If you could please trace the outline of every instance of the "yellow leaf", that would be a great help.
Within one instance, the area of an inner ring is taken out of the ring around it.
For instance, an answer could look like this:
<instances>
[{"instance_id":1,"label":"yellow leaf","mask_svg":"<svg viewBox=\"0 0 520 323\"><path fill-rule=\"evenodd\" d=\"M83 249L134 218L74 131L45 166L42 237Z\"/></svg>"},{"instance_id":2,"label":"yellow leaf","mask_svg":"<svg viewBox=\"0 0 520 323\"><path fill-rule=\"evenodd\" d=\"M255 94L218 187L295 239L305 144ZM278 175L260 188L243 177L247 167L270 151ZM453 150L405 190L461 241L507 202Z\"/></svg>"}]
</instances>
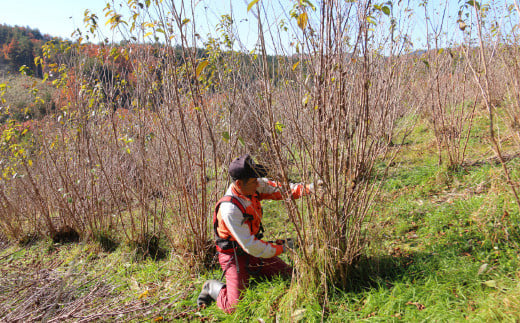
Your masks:
<instances>
[{"instance_id":1,"label":"yellow leaf","mask_svg":"<svg viewBox=\"0 0 520 323\"><path fill-rule=\"evenodd\" d=\"M489 287L493 288L497 288L497 282L494 280L490 280L483 282L483 284Z\"/></svg>"},{"instance_id":2,"label":"yellow leaf","mask_svg":"<svg viewBox=\"0 0 520 323\"><path fill-rule=\"evenodd\" d=\"M151 33L153 32L149 32L145 34L144 37L145 38L153 34Z\"/></svg>"},{"instance_id":3,"label":"yellow leaf","mask_svg":"<svg viewBox=\"0 0 520 323\"><path fill-rule=\"evenodd\" d=\"M208 64L208 61L204 60L205 61L201 61L198 65L196 69L196 76L197 78L201 75L200 74L203 70Z\"/></svg>"},{"instance_id":4,"label":"yellow leaf","mask_svg":"<svg viewBox=\"0 0 520 323\"><path fill-rule=\"evenodd\" d=\"M141 299L148 296L149 291L147 290L145 290L145 291L141 293L138 297L138 299Z\"/></svg>"},{"instance_id":5,"label":"yellow leaf","mask_svg":"<svg viewBox=\"0 0 520 323\"><path fill-rule=\"evenodd\" d=\"M300 61L297 61L292 67L293 72L296 68L297 68L300 63Z\"/></svg>"},{"instance_id":6,"label":"yellow leaf","mask_svg":"<svg viewBox=\"0 0 520 323\"><path fill-rule=\"evenodd\" d=\"M258 0L254 0L252 1L248 4L247 11L248 13L252 7L258 2L260 1Z\"/></svg>"},{"instance_id":7,"label":"yellow leaf","mask_svg":"<svg viewBox=\"0 0 520 323\"><path fill-rule=\"evenodd\" d=\"M306 12L303 12L298 16L297 21L298 26L303 30L306 28L308 21L308 16Z\"/></svg>"},{"instance_id":8,"label":"yellow leaf","mask_svg":"<svg viewBox=\"0 0 520 323\"><path fill-rule=\"evenodd\" d=\"M307 105L309 100L309 96L307 94L302 100L302 105L305 106Z\"/></svg>"}]
</instances>

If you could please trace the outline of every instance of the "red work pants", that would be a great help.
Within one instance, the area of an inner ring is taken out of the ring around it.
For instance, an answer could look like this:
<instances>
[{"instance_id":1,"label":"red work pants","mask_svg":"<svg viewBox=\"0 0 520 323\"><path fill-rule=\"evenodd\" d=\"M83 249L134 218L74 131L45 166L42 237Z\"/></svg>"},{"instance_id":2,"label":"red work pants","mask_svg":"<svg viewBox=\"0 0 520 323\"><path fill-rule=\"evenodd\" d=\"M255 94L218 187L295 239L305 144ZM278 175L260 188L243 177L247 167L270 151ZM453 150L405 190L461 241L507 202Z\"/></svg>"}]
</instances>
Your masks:
<instances>
[{"instance_id":1,"label":"red work pants","mask_svg":"<svg viewBox=\"0 0 520 323\"><path fill-rule=\"evenodd\" d=\"M247 254L240 255L228 254L219 253L219 262L224 272L225 270L226 284L221 290L218 296L217 301L218 307L228 313L234 312L235 306L238 302L241 296L241 292L247 287L250 276L259 277L264 277L269 278L278 275L289 277L292 273L292 267L287 264L278 257L269 258L267 259L254 257ZM238 257L238 273L237 270L237 262Z\"/></svg>"}]
</instances>

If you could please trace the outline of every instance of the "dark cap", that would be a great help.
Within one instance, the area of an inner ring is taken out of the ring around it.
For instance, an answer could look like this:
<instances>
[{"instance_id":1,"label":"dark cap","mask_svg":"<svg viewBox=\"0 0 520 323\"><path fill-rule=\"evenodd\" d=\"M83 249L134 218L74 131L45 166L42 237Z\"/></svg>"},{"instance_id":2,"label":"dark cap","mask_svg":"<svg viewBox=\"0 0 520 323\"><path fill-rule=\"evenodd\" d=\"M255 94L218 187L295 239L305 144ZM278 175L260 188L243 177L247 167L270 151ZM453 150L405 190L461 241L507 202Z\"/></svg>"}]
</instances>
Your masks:
<instances>
[{"instance_id":1,"label":"dark cap","mask_svg":"<svg viewBox=\"0 0 520 323\"><path fill-rule=\"evenodd\" d=\"M230 163L229 170L229 174L233 180L241 179L254 178L259 178L267 176L267 170L265 166L261 165L255 164L250 155L246 154L235 159Z\"/></svg>"}]
</instances>

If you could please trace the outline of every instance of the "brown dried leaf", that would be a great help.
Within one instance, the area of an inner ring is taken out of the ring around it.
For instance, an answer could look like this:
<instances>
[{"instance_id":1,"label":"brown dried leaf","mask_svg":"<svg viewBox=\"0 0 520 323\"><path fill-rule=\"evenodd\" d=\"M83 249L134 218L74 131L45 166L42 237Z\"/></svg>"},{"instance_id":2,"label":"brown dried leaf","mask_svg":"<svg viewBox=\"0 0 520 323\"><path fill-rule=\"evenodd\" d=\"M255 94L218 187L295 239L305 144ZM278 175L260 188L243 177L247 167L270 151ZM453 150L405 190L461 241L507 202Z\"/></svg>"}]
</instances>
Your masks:
<instances>
[{"instance_id":1,"label":"brown dried leaf","mask_svg":"<svg viewBox=\"0 0 520 323\"><path fill-rule=\"evenodd\" d=\"M412 302L410 301L405 304L407 305L415 305L420 312L422 310L426 308L425 307L424 305L417 302Z\"/></svg>"}]
</instances>

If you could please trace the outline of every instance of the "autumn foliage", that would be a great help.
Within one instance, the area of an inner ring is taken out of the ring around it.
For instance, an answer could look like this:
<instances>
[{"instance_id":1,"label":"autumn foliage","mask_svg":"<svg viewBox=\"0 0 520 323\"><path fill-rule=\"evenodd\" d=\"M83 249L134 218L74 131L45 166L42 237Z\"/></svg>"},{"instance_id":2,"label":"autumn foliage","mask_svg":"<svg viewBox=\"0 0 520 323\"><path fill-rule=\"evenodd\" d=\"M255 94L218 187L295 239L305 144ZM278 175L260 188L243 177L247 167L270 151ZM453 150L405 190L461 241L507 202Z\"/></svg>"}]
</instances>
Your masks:
<instances>
[{"instance_id":1,"label":"autumn foliage","mask_svg":"<svg viewBox=\"0 0 520 323\"><path fill-rule=\"evenodd\" d=\"M5 68L16 71L23 65L27 66L34 75L41 77L42 75L41 70L36 65L34 59L42 54L41 49L43 45L54 38L49 35L42 35L38 29L33 29L26 27L10 26L1 24L0 27L0 67L4 66Z\"/></svg>"}]
</instances>

